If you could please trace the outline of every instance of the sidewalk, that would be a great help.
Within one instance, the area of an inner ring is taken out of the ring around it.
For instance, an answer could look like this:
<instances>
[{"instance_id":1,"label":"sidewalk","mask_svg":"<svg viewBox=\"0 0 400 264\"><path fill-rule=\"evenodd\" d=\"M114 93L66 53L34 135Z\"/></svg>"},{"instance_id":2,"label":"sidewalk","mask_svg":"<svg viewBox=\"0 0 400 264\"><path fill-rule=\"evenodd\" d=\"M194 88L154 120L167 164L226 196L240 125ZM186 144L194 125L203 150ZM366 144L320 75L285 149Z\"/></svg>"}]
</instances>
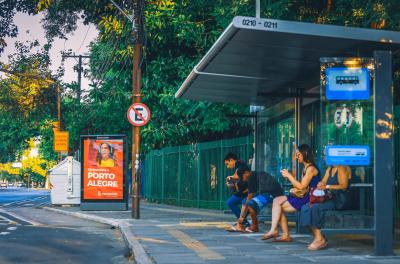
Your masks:
<instances>
[{"instance_id":1,"label":"sidewalk","mask_svg":"<svg viewBox=\"0 0 400 264\"><path fill-rule=\"evenodd\" d=\"M262 232L255 234L229 233L223 229L233 223L233 216L224 214L219 211L177 207L141 202L141 219L137 220L131 219L131 211L118 212L104 211L80 211L78 207L57 207L44 209L51 210L109 224L120 228L131 248L137 263L256 263L339 263L400 263L400 257L389 257L379 258L371 256L373 249L373 241L371 237L359 235L345 235L328 237L329 241L329 248L316 252L307 251L307 244L311 242L311 236L293 234L294 242L290 243L273 243L259 240L267 226L261 223ZM400 254L400 248L397 244L396 254Z\"/></svg>"}]
</instances>

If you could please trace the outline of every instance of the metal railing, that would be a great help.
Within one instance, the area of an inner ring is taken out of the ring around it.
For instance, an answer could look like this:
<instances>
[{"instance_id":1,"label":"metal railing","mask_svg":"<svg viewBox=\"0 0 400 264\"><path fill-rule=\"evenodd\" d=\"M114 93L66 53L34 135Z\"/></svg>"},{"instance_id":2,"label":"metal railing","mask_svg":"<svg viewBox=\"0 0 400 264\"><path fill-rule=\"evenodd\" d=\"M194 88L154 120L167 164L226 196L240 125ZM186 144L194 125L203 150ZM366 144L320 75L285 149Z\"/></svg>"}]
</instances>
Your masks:
<instances>
[{"instance_id":1,"label":"metal railing","mask_svg":"<svg viewBox=\"0 0 400 264\"><path fill-rule=\"evenodd\" d=\"M215 209L225 209L225 200L230 194L225 184L225 177L234 173L225 168L223 158L228 152L232 152L238 155L239 159L247 162L253 155L253 139L251 136L239 138L202 143L197 144L165 148L160 150L154 150L147 154L145 158L145 168L142 179L142 196L152 202L157 202L174 205L192 207Z\"/></svg>"}]
</instances>

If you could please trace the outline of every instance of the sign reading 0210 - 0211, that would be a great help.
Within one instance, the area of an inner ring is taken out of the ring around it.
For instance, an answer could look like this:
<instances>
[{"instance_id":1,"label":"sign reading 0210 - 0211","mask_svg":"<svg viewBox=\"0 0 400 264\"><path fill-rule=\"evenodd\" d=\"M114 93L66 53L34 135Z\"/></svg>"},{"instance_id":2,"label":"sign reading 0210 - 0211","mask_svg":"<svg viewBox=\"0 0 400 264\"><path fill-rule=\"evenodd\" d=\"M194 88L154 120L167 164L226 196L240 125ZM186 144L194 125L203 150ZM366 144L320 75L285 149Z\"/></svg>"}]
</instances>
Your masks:
<instances>
[{"instance_id":1,"label":"sign reading 0210 - 0211","mask_svg":"<svg viewBox=\"0 0 400 264\"><path fill-rule=\"evenodd\" d=\"M277 29L278 27L278 22L266 20L264 21L255 19L243 18L242 21L242 25L245 26L249 26L253 27L260 26L264 28L273 29Z\"/></svg>"}]
</instances>

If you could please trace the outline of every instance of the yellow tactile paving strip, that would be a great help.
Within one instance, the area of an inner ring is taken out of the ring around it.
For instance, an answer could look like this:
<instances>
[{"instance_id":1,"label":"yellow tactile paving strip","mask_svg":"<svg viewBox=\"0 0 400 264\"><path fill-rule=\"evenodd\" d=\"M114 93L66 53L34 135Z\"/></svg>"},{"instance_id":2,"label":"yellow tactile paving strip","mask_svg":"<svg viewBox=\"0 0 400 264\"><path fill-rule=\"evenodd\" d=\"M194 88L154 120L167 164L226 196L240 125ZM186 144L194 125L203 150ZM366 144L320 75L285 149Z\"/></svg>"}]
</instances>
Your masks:
<instances>
[{"instance_id":1,"label":"yellow tactile paving strip","mask_svg":"<svg viewBox=\"0 0 400 264\"><path fill-rule=\"evenodd\" d=\"M183 232L179 230L167 228L167 232L178 240L181 244L195 252L199 257L205 260L223 260L226 258L211 249L210 249L205 245L199 241L190 237L190 236Z\"/></svg>"}]
</instances>

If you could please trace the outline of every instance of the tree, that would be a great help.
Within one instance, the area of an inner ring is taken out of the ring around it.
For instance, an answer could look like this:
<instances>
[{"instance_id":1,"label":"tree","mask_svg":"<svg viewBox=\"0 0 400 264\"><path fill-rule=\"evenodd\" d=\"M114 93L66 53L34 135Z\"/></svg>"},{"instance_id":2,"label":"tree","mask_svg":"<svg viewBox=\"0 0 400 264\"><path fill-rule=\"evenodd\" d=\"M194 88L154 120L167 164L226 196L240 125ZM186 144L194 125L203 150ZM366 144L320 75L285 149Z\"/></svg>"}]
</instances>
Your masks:
<instances>
[{"instance_id":1,"label":"tree","mask_svg":"<svg viewBox=\"0 0 400 264\"><path fill-rule=\"evenodd\" d=\"M6 75L0 78L0 135L2 139L0 143L0 162L14 161L28 145L28 140L33 137L39 136L41 127L45 124L47 119L51 119L55 116L56 96L55 90L52 84L54 81L49 78L50 73L48 69L49 65L48 51L46 48L32 53L31 50L39 46L38 42L30 43L16 43L17 52L11 56L9 64L1 64L1 69Z\"/></svg>"},{"instance_id":2,"label":"tree","mask_svg":"<svg viewBox=\"0 0 400 264\"><path fill-rule=\"evenodd\" d=\"M244 106L175 100L173 95L195 64L208 50L235 15L254 16L254 1L222 1L157 0L146 2L144 13L146 22L144 39L145 49L142 66L143 70L143 101L152 108L152 121L142 130L143 144L146 150L171 145L186 144L228 136L237 136L249 133L250 129L249 122L228 117L232 115L245 113L249 110ZM132 26L108 0L50 0L30 1L16 1L31 13L34 9L45 14L44 24L50 41L55 37L64 37L76 28L77 21L81 18L86 23L94 23L100 31L99 37L91 46L90 72L93 82L91 89L80 103L73 99L73 86L65 87L63 103L65 127L70 131L72 151L79 147L78 135L100 133L121 133L130 134L130 126L125 117L127 108L132 100L131 95L131 75L133 48ZM261 4L262 17L329 24L396 30L400 30L400 4L395 1L374 0L358 1L337 0L318 1L279 0L275 1L263 0ZM133 7L133 0L119 0L118 3L129 12ZM50 151L51 137L47 127L46 138L42 147L45 151ZM400 75L397 71L395 80L398 85Z\"/></svg>"}]
</instances>

